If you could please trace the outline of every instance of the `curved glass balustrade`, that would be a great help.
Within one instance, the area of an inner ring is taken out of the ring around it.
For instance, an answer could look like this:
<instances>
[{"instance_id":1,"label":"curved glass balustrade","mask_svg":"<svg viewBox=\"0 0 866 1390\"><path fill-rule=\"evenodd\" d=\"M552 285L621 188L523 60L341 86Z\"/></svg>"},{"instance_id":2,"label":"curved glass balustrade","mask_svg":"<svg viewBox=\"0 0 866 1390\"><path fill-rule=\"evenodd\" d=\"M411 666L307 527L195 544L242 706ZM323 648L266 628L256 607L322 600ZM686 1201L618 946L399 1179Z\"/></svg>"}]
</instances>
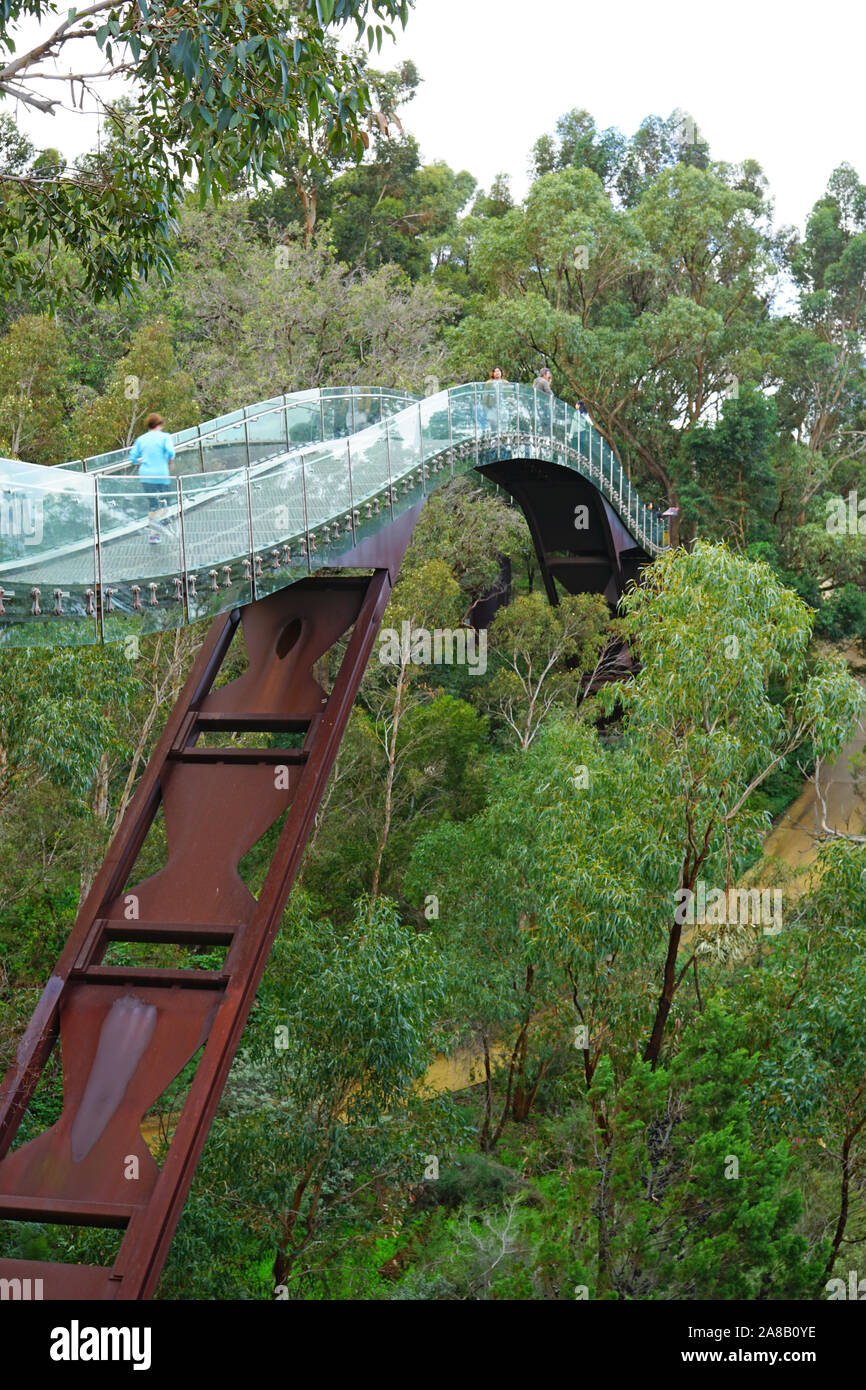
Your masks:
<instances>
[{"instance_id":1,"label":"curved glass balustrade","mask_svg":"<svg viewBox=\"0 0 866 1390\"><path fill-rule=\"evenodd\" d=\"M585 416L548 394L524 385L484 383L456 387L422 399L376 389L324 390L277 398L175 436L178 456L174 486L157 525L159 544L151 544L147 497L125 450L54 469L0 459L0 645L96 642L190 623L270 593L321 567L339 565L350 550L456 474L495 461L524 457L551 461L580 473L605 497L638 543L651 555L665 547L663 519L642 504L609 447Z\"/></svg>"},{"instance_id":2,"label":"curved glass balustrade","mask_svg":"<svg viewBox=\"0 0 866 1390\"><path fill-rule=\"evenodd\" d=\"M413 394L376 387L354 387L346 388L316 388L271 399L172 434L177 454L174 466L175 475L225 470L251 465L314 442L345 437L406 407L417 399ZM64 463L60 467L85 473L118 473L124 477L137 474L126 448Z\"/></svg>"}]
</instances>

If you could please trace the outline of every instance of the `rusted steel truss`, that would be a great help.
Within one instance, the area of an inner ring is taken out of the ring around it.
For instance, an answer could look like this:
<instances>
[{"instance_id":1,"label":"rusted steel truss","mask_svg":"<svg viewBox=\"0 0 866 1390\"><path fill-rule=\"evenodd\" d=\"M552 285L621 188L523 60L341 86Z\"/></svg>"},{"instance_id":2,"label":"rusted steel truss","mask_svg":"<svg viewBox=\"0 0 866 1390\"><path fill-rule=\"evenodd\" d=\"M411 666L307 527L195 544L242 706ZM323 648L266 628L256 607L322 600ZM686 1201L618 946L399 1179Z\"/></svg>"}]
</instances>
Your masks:
<instances>
[{"instance_id":1,"label":"rusted steel truss","mask_svg":"<svg viewBox=\"0 0 866 1390\"><path fill-rule=\"evenodd\" d=\"M0 1092L0 1219L124 1228L116 1263L109 1269L0 1258L0 1279L41 1280L40 1292L45 1299L139 1299L152 1295L273 941L393 583L389 568L378 568L370 578L311 578L215 621L39 1004ZM228 947L222 970L108 967L101 963L111 942L152 942ZM148 1109L200 1048L204 1047L164 1165L159 1169L142 1138L139 1125ZM11 1153L9 1149L57 1037L62 1051L64 1100L59 1121ZM237 871L243 856L285 812L286 820L261 893L254 899ZM162 870L137 883L134 867L159 807L163 807L169 855ZM201 745L202 736L233 732L280 734L296 746L275 749ZM240 625L250 661L244 675L218 689L213 685ZM351 629L348 645L329 696L312 676L313 666Z\"/></svg>"}]
</instances>

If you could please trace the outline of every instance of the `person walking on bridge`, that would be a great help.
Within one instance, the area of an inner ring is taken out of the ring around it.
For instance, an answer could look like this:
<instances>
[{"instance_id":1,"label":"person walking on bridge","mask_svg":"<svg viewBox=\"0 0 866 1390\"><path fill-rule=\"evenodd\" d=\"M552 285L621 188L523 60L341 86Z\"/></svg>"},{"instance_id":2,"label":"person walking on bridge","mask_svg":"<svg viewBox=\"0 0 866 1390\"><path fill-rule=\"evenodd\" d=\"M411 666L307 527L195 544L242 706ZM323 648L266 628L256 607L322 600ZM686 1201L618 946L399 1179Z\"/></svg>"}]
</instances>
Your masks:
<instances>
[{"instance_id":1,"label":"person walking on bridge","mask_svg":"<svg viewBox=\"0 0 866 1390\"><path fill-rule=\"evenodd\" d=\"M159 510L166 508L167 494L173 490L170 464L175 455L175 449L171 437L162 431L163 417L157 413L151 413L146 420L146 431L134 441L130 455L131 464L139 464L138 473L144 492L148 499L148 518L151 530L149 540L150 544L159 544L162 538L157 530Z\"/></svg>"}]
</instances>

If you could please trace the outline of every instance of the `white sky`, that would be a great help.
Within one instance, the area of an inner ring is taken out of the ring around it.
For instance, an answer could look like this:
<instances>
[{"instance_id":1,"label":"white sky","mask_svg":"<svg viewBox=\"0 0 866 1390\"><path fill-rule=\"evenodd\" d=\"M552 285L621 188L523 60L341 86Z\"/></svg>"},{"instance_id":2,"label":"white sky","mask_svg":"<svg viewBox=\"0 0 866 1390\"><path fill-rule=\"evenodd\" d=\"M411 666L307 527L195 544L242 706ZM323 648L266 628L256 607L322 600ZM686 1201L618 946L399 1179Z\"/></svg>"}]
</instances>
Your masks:
<instances>
[{"instance_id":1,"label":"white sky","mask_svg":"<svg viewBox=\"0 0 866 1390\"><path fill-rule=\"evenodd\" d=\"M847 159L866 179L866 133L857 65L866 37L866 11L853 0L729 0L712 5L693 0L621 0L615 4L586 5L567 0L417 0L405 33L373 59L382 68L404 57L413 57L425 82L405 112L407 128L420 140L423 156L470 170L485 188L499 171L510 173L515 196L526 193L528 156L534 141L571 107L589 108L601 129L612 124L631 135L646 114L668 115L678 107L693 114L715 157L732 161L752 156L762 164L776 200L776 223L802 223L835 166ZM37 144L58 146L68 157L92 147L96 121L66 111L54 119L19 112L19 118Z\"/></svg>"}]
</instances>

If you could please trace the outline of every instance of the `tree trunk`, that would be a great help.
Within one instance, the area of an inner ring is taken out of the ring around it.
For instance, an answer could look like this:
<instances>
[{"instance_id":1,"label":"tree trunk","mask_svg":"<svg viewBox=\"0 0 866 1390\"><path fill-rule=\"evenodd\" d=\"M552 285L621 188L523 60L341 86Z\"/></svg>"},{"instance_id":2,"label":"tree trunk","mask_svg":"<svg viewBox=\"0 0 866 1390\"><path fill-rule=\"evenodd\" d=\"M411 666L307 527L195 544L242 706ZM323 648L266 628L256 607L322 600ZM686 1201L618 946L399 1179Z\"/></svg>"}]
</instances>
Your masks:
<instances>
[{"instance_id":1,"label":"tree trunk","mask_svg":"<svg viewBox=\"0 0 866 1390\"><path fill-rule=\"evenodd\" d=\"M93 788L91 803L91 809L94 820L99 825L106 826L109 809L109 788L110 768L108 754L104 749L100 756ZM85 901L92 885L101 855L95 851L94 845L89 842L85 846L80 875L79 906Z\"/></svg>"},{"instance_id":2,"label":"tree trunk","mask_svg":"<svg viewBox=\"0 0 866 1390\"><path fill-rule=\"evenodd\" d=\"M396 773L398 735L403 711L403 702L407 677L408 654L401 654L401 668L396 690L391 735L387 748L388 768L386 780L384 817L382 829L377 846L376 858L370 896L375 899L379 893L382 863L390 831L393 803L393 791Z\"/></svg>"},{"instance_id":3,"label":"tree trunk","mask_svg":"<svg viewBox=\"0 0 866 1390\"><path fill-rule=\"evenodd\" d=\"M662 989L659 998L652 1031L644 1053L644 1060L650 1062L653 1071L657 1065L663 1041L665 1028L676 989L676 961L682 933L682 925L674 921L670 927L668 949L665 964Z\"/></svg>"},{"instance_id":4,"label":"tree trunk","mask_svg":"<svg viewBox=\"0 0 866 1390\"><path fill-rule=\"evenodd\" d=\"M527 1083L528 1038L531 1016L528 1007L526 1019L520 1030L515 1051L516 1056L514 1097L512 1103L512 1115L515 1122L524 1123L528 1117L537 1086L529 1093ZM526 970L524 991L527 996L531 996L534 980L534 967L528 963Z\"/></svg>"},{"instance_id":5,"label":"tree trunk","mask_svg":"<svg viewBox=\"0 0 866 1390\"><path fill-rule=\"evenodd\" d=\"M529 1112L526 1069L528 1046L528 1025L524 1025L520 1031L517 1044L516 1079L512 1104L512 1118L519 1123L525 1123Z\"/></svg>"},{"instance_id":6,"label":"tree trunk","mask_svg":"<svg viewBox=\"0 0 866 1390\"><path fill-rule=\"evenodd\" d=\"M303 227L303 241L305 250L311 246L317 221L317 193L315 189L307 189L299 179L296 185L302 205L304 218Z\"/></svg>"},{"instance_id":7,"label":"tree trunk","mask_svg":"<svg viewBox=\"0 0 866 1390\"><path fill-rule=\"evenodd\" d=\"M852 1149L857 1136L866 1124L866 1113L858 1124L844 1135L841 1158L841 1178L840 1207L830 1253L823 1277L824 1282L830 1278L844 1238L849 1214L850 1192L852 1160Z\"/></svg>"},{"instance_id":8,"label":"tree trunk","mask_svg":"<svg viewBox=\"0 0 866 1390\"><path fill-rule=\"evenodd\" d=\"M484 1034L482 1039L485 1070L485 1107L484 1118L479 1139L479 1145L482 1152L488 1152L490 1144L490 1135L492 1116L492 1071L490 1057L488 1036Z\"/></svg>"}]
</instances>

